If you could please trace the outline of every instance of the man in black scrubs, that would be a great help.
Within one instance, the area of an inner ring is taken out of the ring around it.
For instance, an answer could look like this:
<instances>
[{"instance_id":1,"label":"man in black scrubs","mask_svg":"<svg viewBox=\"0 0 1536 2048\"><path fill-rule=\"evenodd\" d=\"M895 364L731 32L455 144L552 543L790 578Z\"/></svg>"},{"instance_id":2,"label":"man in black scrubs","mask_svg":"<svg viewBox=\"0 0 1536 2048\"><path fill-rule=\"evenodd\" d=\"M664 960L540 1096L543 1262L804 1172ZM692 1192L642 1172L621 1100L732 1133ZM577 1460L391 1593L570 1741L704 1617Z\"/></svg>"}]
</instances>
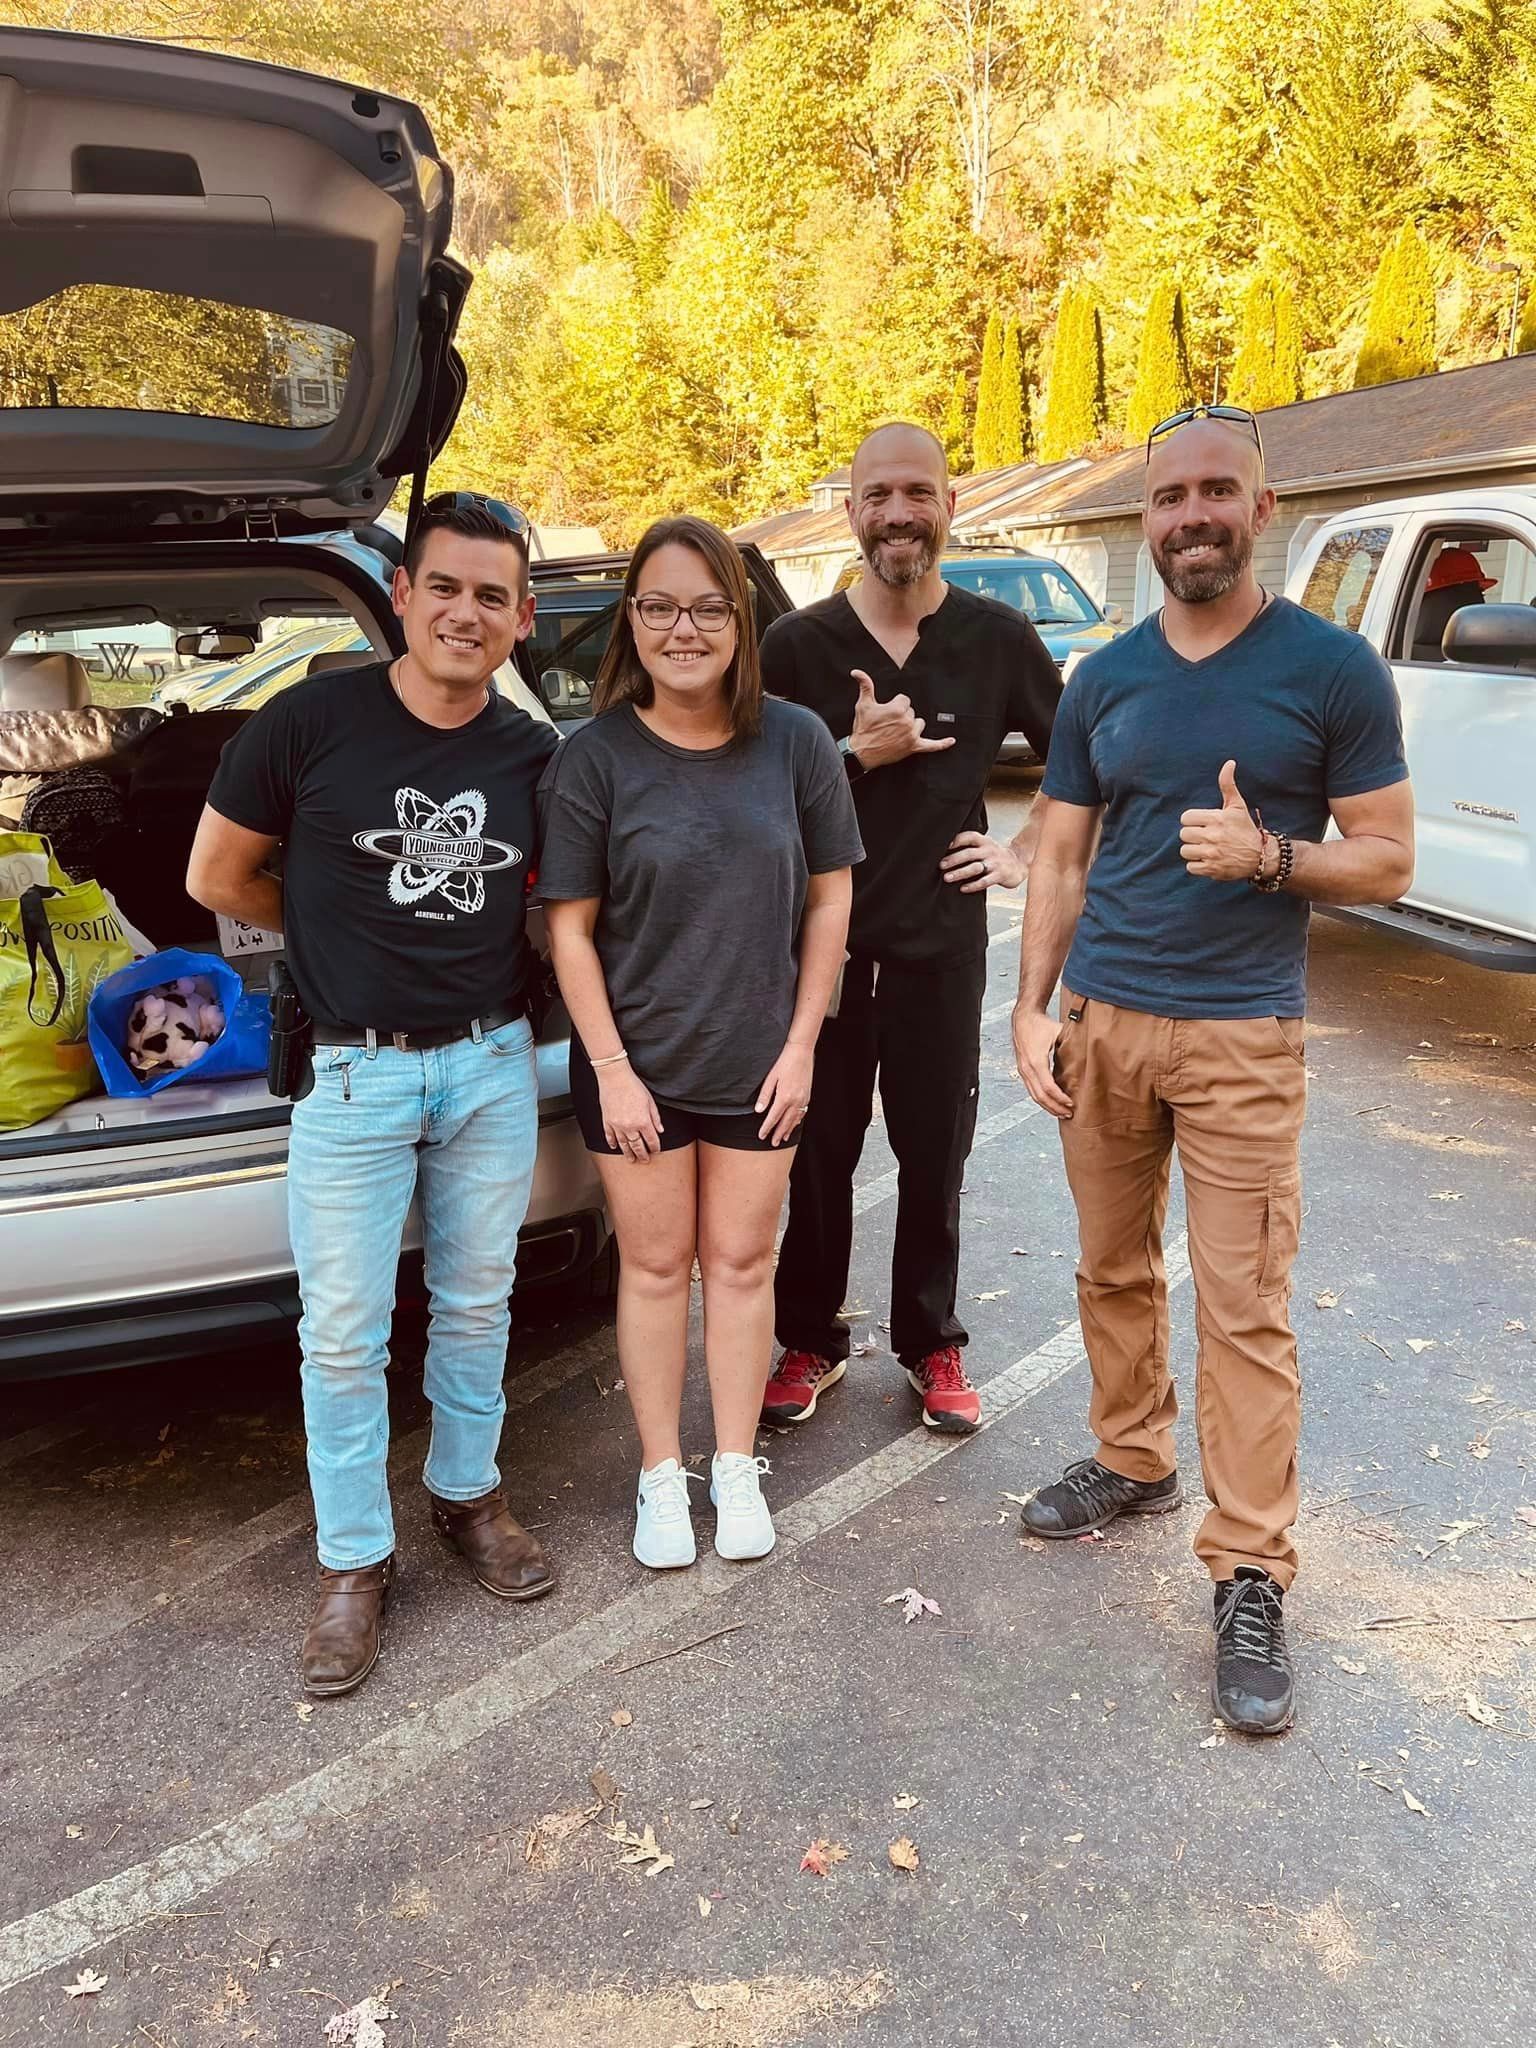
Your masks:
<instances>
[{"instance_id":1,"label":"man in black scrubs","mask_svg":"<svg viewBox=\"0 0 1536 2048\"><path fill-rule=\"evenodd\" d=\"M955 505L941 444L924 429L899 423L874 430L855 452L847 509L867 572L853 588L776 620L762 642L764 686L819 713L840 742L867 856L855 872L848 959L838 1008L819 1034L813 1094L791 1178L789 1217L776 1276L776 1330L783 1351L764 1395L765 1422L807 1421L821 1392L845 1375L850 1332L839 1318L851 1260L853 1179L878 1084L887 1134L900 1166L891 1294L890 1340L932 1428L965 1433L979 1424L979 1399L963 1368L967 1333L956 1315L960 1186L974 1132L987 952L986 889L1021 886L1045 799L1037 797L1029 825L1008 845L986 836L985 790L1004 737L1021 729L1043 760L1061 687L1055 665L1032 625L1019 611L944 582L938 567Z\"/></svg>"}]
</instances>

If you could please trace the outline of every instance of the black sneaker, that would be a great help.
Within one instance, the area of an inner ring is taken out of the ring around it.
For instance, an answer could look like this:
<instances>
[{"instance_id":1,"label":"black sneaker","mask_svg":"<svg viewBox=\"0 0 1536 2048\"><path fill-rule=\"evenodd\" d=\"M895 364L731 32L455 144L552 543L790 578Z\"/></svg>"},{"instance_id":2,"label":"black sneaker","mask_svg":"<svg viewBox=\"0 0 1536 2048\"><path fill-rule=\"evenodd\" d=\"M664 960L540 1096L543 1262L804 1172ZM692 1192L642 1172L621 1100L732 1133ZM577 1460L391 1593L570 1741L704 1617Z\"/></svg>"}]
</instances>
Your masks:
<instances>
[{"instance_id":1,"label":"black sneaker","mask_svg":"<svg viewBox=\"0 0 1536 2048\"><path fill-rule=\"evenodd\" d=\"M1182 1493L1177 1470L1154 1482L1138 1482L1114 1473L1090 1457L1068 1466L1061 1480L1039 1490L1021 1509L1021 1522L1028 1533L1051 1541L1075 1538L1094 1532L1124 1514L1164 1514L1182 1506Z\"/></svg>"},{"instance_id":2,"label":"black sneaker","mask_svg":"<svg viewBox=\"0 0 1536 2048\"><path fill-rule=\"evenodd\" d=\"M1282 1588L1259 1567L1240 1566L1232 1580L1218 1582L1213 1593L1217 1649L1211 1699L1221 1720L1238 1732L1259 1736L1283 1733L1294 1717L1294 1677L1284 1629Z\"/></svg>"}]
</instances>

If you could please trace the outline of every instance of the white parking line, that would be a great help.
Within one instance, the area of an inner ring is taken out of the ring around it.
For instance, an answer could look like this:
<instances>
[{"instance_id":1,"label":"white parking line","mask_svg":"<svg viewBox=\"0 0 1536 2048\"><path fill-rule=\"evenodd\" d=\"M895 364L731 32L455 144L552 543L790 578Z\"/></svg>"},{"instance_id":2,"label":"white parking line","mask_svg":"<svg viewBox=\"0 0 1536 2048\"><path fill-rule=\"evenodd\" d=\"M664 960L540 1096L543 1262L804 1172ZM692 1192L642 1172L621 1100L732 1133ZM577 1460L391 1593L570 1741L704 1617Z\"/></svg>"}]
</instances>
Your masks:
<instances>
[{"instance_id":1,"label":"white parking line","mask_svg":"<svg viewBox=\"0 0 1536 2048\"><path fill-rule=\"evenodd\" d=\"M726 1565L711 1555L693 1571L656 1577L539 1646L509 1658L438 1704L202 1833L0 1929L0 1993L131 1932L157 1915L176 1912L241 1871L260 1864L338 1815L357 1814L424 1778L440 1765L615 1657L742 1586L744 1577L768 1569L912 1479L965 1442L918 1427L775 1514L778 1542L774 1555L757 1565ZM1073 1323L994 1377L981 1391L983 1429L990 1428L1085 1359L1079 1328ZM1166 1263L1170 1289L1189 1276L1184 1239L1169 1244Z\"/></svg>"}]
</instances>

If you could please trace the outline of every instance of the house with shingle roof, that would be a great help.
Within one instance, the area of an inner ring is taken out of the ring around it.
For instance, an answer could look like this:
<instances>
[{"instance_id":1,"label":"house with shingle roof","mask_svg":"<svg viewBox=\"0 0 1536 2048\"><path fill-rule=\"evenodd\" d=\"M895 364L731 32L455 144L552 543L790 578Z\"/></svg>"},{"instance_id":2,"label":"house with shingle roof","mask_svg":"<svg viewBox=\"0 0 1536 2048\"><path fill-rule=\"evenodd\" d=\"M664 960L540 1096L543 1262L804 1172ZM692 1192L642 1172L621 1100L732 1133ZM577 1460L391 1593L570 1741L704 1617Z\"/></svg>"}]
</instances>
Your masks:
<instances>
[{"instance_id":1,"label":"house with shingle roof","mask_svg":"<svg viewBox=\"0 0 1536 2048\"><path fill-rule=\"evenodd\" d=\"M1277 492L1278 512L1254 552L1261 582L1282 589L1294 561L1322 521L1340 512L1412 493L1536 483L1536 353L1297 403L1260 415L1269 481ZM1060 560L1101 605L1119 604L1129 622L1156 606L1160 589L1142 540L1139 521L1144 449L1139 446L1097 459L1017 466L958 479L954 538L961 543L1001 542ZM830 593L856 553L842 506L847 470L833 472L813 489L813 505L737 528L737 538L757 541L798 604Z\"/></svg>"}]
</instances>

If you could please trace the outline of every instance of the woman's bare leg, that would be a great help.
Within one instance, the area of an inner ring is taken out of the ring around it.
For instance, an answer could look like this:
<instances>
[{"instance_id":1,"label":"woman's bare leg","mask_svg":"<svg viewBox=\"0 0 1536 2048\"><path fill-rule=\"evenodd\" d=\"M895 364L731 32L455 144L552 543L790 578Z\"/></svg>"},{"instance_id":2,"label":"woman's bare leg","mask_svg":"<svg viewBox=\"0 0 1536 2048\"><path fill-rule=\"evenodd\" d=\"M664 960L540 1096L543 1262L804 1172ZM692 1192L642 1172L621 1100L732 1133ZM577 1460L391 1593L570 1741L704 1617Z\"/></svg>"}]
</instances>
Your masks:
<instances>
[{"instance_id":1,"label":"woman's bare leg","mask_svg":"<svg viewBox=\"0 0 1536 2048\"><path fill-rule=\"evenodd\" d=\"M681 1461L679 1434L681 1401L685 1374L690 1282L696 1245L697 1149L692 1145L639 1160L596 1154L619 1244L620 1268L617 1309L617 1345L620 1366L640 1439L643 1467L649 1470L669 1458Z\"/></svg>"}]
</instances>

